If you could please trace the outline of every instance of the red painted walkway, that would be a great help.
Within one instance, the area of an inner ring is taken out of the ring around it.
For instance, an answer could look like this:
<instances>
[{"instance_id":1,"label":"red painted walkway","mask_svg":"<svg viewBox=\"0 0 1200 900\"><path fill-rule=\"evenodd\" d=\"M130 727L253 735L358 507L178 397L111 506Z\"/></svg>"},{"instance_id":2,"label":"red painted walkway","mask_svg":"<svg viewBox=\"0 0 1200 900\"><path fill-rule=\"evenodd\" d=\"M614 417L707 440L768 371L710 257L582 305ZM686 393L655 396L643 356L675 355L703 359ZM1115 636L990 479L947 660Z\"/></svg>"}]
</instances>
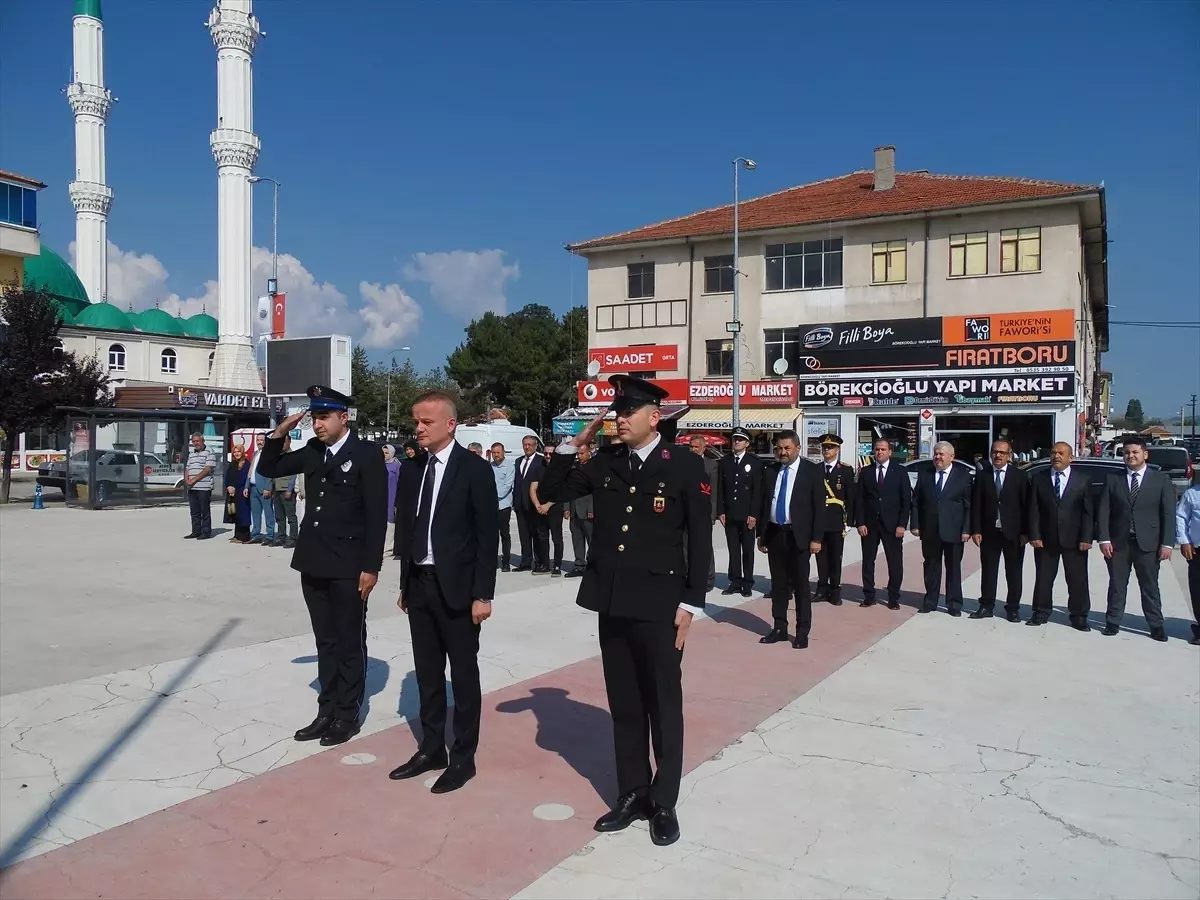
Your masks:
<instances>
[{"instance_id":1,"label":"red painted walkway","mask_svg":"<svg viewBox=\"0 0 1200 900\"><path fill-rule=\"evenodd\" d=\"M478 777L458 793L434 797L419 780L389 782L387 771L409 757L415 744L407 726L394 727L15 865L0 880L3 898L403 898L510 897L596 836L590 827L615 792L610 724L597 656L485 696ZM815 606L811 648L799 652L784 644L760 646L756 639L768 629L770 601L759 600L694 624L685 656L686 770L691 770L814 686L909 618L914 607L859 609L853 586L843 607ZM907 546L905 591L919 591L921 569L918 545ZM566 804L576 813L566 821L541 821L532 812L540 804ZM374 763L350 766L340 761L348 754L374 754ZM977 555L968 550L964 578L977 568ZM858 565L846 569L846 583L860 581ZM685 837L688 829L686 804L680 812Z\"/></svg>"}]
</instances>

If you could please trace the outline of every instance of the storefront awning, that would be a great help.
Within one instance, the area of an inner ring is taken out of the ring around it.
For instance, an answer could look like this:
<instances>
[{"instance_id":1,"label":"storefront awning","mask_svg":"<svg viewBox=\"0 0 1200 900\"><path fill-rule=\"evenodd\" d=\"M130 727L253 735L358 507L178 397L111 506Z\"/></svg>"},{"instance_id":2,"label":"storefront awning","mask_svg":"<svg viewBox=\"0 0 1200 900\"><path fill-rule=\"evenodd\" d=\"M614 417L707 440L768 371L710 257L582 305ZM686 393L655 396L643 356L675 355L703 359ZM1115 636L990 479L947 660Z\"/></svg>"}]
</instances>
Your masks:
<instances>
[{"instance_id":1,"label":"storefront awning","mask_svg":"<svg viewBox=\"0 0 1200 900\"><path fill-rule=\"evenodd\" d=\"M797 418L802 412L795 409L742 409L739 414L741 427L756 430L782 430L794 428ZM707 429L728 430L732 429L732 410L728 408L693 408L679 419L678 429Z\"/></svg>"}]
</instances>

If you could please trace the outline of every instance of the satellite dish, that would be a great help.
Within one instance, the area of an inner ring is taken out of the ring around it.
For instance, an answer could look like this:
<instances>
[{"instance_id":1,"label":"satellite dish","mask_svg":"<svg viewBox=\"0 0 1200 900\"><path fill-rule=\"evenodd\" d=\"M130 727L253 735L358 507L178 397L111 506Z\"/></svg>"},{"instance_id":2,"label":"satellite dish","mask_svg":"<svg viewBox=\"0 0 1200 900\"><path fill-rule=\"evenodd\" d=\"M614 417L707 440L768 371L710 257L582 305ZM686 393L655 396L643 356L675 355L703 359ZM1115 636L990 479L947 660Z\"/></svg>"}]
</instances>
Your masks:
<instances>
[{"instance_id":1,"label":"satellite dish","mask_svg":"<svg viewBox=\"0 0 1200 900\"><path fill-rule=\"evenodd\" d=\"M787 372L789 365L786 358L781 357L776 360L772 367L774 374L782 376Z\"/></svg>"},{"instance_id":2,"label":"satellite dish","mask_svg":"<svg viewBox=\"0 0 1200 900\"><path fill-rule=\"evenodd\" d=\"M589 362L587 369L588 378L594 378L599 374L601 367L599 360L594 359Z\"/></svg>"}]
</instances>

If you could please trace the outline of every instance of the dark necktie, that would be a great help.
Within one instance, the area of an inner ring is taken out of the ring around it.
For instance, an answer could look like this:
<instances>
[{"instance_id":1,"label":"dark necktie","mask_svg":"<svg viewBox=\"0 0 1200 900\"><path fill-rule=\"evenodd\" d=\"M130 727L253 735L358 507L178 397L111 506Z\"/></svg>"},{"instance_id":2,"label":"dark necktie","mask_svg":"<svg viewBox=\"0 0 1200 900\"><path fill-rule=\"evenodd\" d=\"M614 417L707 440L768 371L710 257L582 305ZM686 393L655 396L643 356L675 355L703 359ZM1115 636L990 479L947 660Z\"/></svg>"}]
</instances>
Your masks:
<instances>
[{"instance_id":1,"label":"dark necktie","mask_svg":"<svg viewBox=\"0 0 1200 900\"><path fill-rule=\"evenodd\" d=\"M636 479L642 465L642 460L639 454L631 452L629 459L631 474Z\"/></svg>"},{"instance_id":2,"label":"dark necktie","mask_svg":"<svg viewBox=\"0 0 1200 900\"><path fill-rule=\"evenodd\" d=\"M1130 503L1131 507L1135 504L1140 491L1139 481L1139 477L1138 473L1134 472L1131 475L1131 482L1129 492Z\"/></svg>"},{"instance_id":3,"label":"dark necktie","mask_svg":"<svg viewBox=\"0 0 1200 900\"><path fill-rule=\"evenodd\" d=\"M936 491L939 495L942 491L944 482L945 474L944 472L939 472L937 476Z\"/></svg>"},{"instance_id":4,"label":"dark necktie","mask_svg":"<svg viewBox=\"0 0 1200 900\"><path fill-rule=\"evenodd\" d=\"M995 486L997 495L1001 494L1002 486L1002 474L1003 470L999 469L995 469Z\"/></svg>"},{"instance_id":5,"label":"dark necktie","mask_svg":"<svg viewBox=\"0 0 1200 900\"><path fill-rule=\"evenodd\" d=\"M826 474L827 476L832 474L833 469L833 465L829 464L826 468Z\"/></svg>"},{"instance_id":6,"label":"dark necktie","mask_svg":"<svg viewBox=\"0 0 1200 900\"><path fill-rule=\"evenodd\" d=\"M885 467L881 466L877 466L877 484L882 486L884 480L885 474Z\"/></svg>"},{"instance_id":7,"label":"dark necktie","mask_svg":"<svg viewBox=\"0 0 1200 900\"><path fill-rule=\"evenodd\" d=\"M326 463L332 461L334 455L332 447L327 447L325 458Z\"/></svg>"},{"instance_id":8,"label":"dark necktie","mask_svg":"<svg viewBox=\"0 0 1200 900\"><path fill-rule=\"evenodd\" d=\"M1055 471L1054 476L1054 488L1056 499L1061 499L1062 494L1061 481L1062 476L1061 472Z\"/></svg>"},{"instance_id":9,"label":"dark necktie","mask_svg":"<svg viewBox=\"0 0 1200 900\"><path fill-rule=\"evenodd\" d=\"M420 564L429 554L429 535L432 510L435 479L435 468L438 461L436 456L430 454L424 475L419 506L412 538L412 563Z\"/></svg>"}]
</instances>

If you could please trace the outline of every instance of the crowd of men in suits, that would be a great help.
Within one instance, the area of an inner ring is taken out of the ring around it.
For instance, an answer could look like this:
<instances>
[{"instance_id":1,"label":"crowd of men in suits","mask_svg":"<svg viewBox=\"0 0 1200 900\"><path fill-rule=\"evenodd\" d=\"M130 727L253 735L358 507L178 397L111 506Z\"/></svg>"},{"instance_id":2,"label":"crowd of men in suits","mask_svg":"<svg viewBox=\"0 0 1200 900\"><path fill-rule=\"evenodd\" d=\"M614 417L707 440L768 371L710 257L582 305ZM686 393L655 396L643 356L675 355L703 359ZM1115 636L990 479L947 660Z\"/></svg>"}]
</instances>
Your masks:
<instances>
[{"instance_id":1,"label":"crowd of men in suits","mask_svg":"<svg viewBox=\"0 0 1200 900\"><path fill-rule=\"evenodd\" d=\"M888 570L887 605L898 610L903 572L903 542L906 530L921 540L925 592L918 612L934 612L943 593L949 615L962 616L962 556L967 541L979 546L982 573L979 605L969 618L981 619L995 616L1001 561L1005 572L1005 616L1009 622L1021 622L1025 547L1033 547L1036 571L1029 626L1043 626L1051 616L1053 587L1061 566L1067 584L1069 621L1078 631L1091 631L1087 552L1098 542L1109 572L1104 635L1117 635L1123 620L1131 571L1137 577L1146 624L1154 641L1167 641L1158 580L1160 563L1170 558L1175 532L1175 490L1167 475L1148 467L1146 444L1140 439L1127 440L1124 451L1125 472L1111 475L1097 494L1084 474L1073 471L1071 445L1059 442L1052 447L1051 466L1031 476L1014 464L1011 443L999 439L992 444L989 463L973 474L971 466L955 465L955 448L947 441L933 446L933 470L920 473L913 487L903 466L891 462L891 446L885 438L875 441L872 462L856 474L839 460L841 438L832 434L822 435L823 464L800 459L799 438L790 430L776 435L776 461L769 465L748 451L748 435L734 431L731 452L718 463L717 510L729 548L729 584L722 593L751 596L754 583L754 545L767 553L771 576L774 626L762 643L787 640L787 605L795 596L797 624L793 647L807 647L813 599L841 605L841 569L845 534L854 527L862 539L863 608L876 604L875 562L882 543ZM817 590L809 596L809 557L817 558Z\"/></svg>"}]
</instances>

